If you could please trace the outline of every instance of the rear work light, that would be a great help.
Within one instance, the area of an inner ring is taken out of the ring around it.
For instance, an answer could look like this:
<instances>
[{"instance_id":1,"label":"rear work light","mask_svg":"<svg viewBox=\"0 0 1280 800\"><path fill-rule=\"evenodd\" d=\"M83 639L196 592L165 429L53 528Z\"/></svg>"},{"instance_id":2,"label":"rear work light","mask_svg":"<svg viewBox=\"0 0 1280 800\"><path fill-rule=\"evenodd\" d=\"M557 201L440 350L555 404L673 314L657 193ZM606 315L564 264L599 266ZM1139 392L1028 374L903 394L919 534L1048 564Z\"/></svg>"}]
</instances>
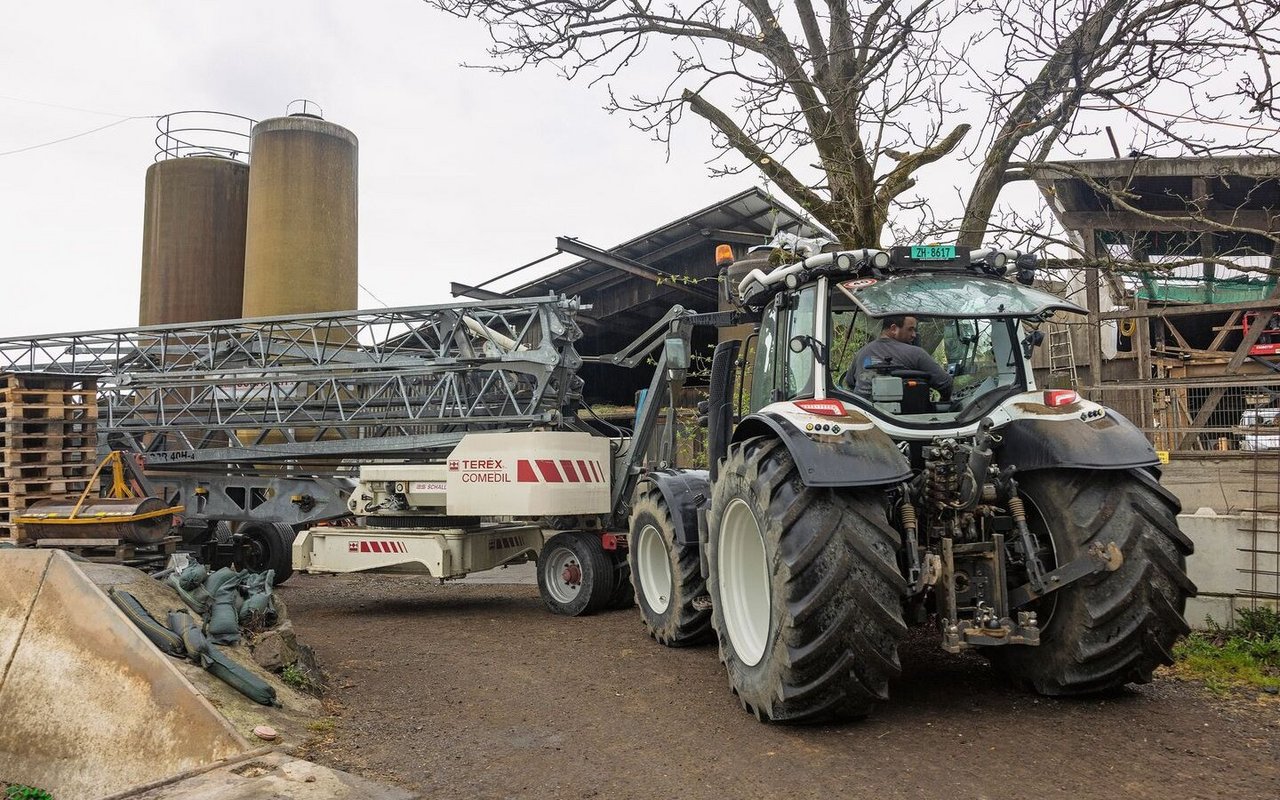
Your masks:
<instances>
[{"instance_id":1,"label":"rear work light","mask_svg":"<svg viewBox=\"0 0 1280 800\"><path fill-rule=\"evenodd\" d=\"M1056 389L1044 391L1044 404L1049 407L1060 407L1076 403L1079 399L1078 393L1073 390L1069 390Z\"/></svg>"},{"instance_id":2,"label":"rear work light","mask_svg":"<svg viewBox=\"0 0 1280 800\"><path fill-rule=\"evenodd\" d=\"M847 412L841 401L834 399L808 399L806 400L794 401L794 405L809 413L825 416L846 416Z\"/></svg>"}]
</instances>

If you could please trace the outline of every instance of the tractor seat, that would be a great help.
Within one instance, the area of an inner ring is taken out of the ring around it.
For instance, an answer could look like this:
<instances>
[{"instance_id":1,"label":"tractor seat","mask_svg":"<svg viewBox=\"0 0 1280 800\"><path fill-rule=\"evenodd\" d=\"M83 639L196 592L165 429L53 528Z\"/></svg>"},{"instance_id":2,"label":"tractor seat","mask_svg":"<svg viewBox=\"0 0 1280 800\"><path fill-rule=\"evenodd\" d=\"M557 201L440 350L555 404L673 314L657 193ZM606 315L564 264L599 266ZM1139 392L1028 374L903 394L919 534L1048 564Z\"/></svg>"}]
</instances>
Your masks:
<instances>
[{"instance_id":1,"label":"tractor seat","mask_svg":"<svg viewBox=\"0 0 1280 800\"><path fill-rule=\"evenodd\" d=\"M936 410L930 399L929 373L915 370L895 370L889 374L902 380L901 414L914 414L931 413Z\"/></svg>"}]
</instances>

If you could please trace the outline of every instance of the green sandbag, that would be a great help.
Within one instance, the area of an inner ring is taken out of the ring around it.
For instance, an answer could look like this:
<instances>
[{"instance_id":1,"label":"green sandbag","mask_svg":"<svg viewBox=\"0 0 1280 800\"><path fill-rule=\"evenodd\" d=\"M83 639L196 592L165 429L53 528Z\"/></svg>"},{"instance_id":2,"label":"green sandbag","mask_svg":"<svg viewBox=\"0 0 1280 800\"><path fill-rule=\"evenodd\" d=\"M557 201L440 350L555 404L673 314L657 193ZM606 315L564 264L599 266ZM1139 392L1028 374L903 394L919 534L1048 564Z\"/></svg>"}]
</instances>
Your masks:
<instances>
[{"instance_id":1,"label":"green sandbag","mask_svg":"<svg viewBox=\"0 0 1280 800\"><path fill-rule=\"evenodd\" d=\"M166 654L180 658L186 656L186 649L182 638L156 620L131 593L112 586L108 592L110 598L148 639Z\"/></svg>"},{"instance_id":2,"label":"green sandbag","mask_svg":"<svg viewBox=\"0 0 1280 800\"><path fill-rule=\"evenodd\" d=\"M276 693L273 687L227 657L204 637L195 618L185 611L179 611L168 614L169 628L181 636L189 657L208 671L254 701L264 705L277 705Z\"/></svg>"},{"instance_id":3,"label":"green sandbag","mask_svg":"<svg viewBox=\"0 0 1280 800\"><path fill-rule=\"evenodd\" d=\"M277 705L276 689L225 656L220 650L210 646L209 653L209 663L204 665L208 671L256 702L265 705Z\"/></svg>"},{"instance_id":4,"label":"green sandbag","mask_svg":"<svg viewBox=\"0 0 1280 800\"><path fill-rule=\"evenodd\" d=\"M203 584L209 575L207 569L203 564L194 563L180 572L169 575L165 582L174 589L190 608L203 616L207 613L212 600Z\"/></svg>"},{"instance_id":5,"label":"green sandbag","mask_svg":"<svg viewBox=\"0 0 1280 800\"><path fill-rule=\"evenodd\" d=\"M223 568L208 576L204 583L204 588L212 600L208 616L208 623L205 629L212 642L216 644L234 644L240 641L239 619L235 606L235 601L242 574L230 568Z\"/></svg>"},{"instance_id":6,"label":"green sandbag","mask_svg":"<svg viewBox=\"0 0 1280 800\"><path fill-rule=\"evenodd\" d=\"M256 625L262 627L271 627L277 620L277 614L273 601L274 570L267 570L261 573L248 573L240 583L240 593L243 597L239 612L239 618L242 625Z\"/></svg>"}]
</instances>

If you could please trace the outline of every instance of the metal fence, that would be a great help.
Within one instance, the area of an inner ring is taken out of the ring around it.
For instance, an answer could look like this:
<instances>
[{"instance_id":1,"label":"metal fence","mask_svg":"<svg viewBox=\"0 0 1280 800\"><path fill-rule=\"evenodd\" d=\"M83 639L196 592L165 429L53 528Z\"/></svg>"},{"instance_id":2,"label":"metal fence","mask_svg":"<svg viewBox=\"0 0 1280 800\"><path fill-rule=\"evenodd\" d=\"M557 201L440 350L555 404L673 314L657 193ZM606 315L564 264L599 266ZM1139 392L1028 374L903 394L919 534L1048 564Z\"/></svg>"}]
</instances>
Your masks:
<instances>
[{"instance_id":1,"label":"metal fence","mask_svg":"<svg viewBox=\"0 0 1280 800\"><path fill-rule=\"evenodd\" d=\"M1245 472L1251 478L1249 487L1244 490L1252 500L1246 514L1248 527L1241 528L1250 538L1249 546L1243 549L1247 566L1241 568L1242 585L1238 589L1239 596L1248 598L1253 609L1264 603L1271 604L1280 600L1280 450L1266 449L1254 451Z\"/></svg>"},{"instance_id":2,"label":"metal fence","mask_svg":"<svg viewBox=\"0 0 1280 800\"><path fill-rule=\"evenodd\" d=\"M1112 408L1127 417L1145 433L1157 450L1182 455L1202 454L1217 457L1229 454L1248 455L1263 451L1280 451L1280 375L1193 378L1122 382L1081 389L1088 398Z\"/></svg>"}]
</instances>

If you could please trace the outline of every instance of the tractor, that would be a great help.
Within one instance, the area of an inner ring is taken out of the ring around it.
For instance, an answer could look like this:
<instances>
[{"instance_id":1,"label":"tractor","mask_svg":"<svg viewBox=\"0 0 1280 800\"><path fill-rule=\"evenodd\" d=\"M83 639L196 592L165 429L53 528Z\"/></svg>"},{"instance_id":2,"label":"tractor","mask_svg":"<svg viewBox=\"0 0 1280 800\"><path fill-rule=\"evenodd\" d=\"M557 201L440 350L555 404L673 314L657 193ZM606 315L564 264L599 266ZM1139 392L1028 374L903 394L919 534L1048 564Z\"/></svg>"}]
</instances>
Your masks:
<instances>
[{"instance_id":1,"label":"tractor","mask_svg":"<svg viewBox=\"0 0 1280 800\"><path fill-rule=\"evenodd\" d=\"M1039 329L1054 313L1083 314L1082 308L1034 286L1035 256L994 248L958 253L952 245L816 253L771 269L734 264L736 313L757 323L745 341L721 341L713 354L706 414L709 470L649 470L637 483L629 516L629 563L636 601L647 632L662 645L680 647L713 638L742 708L764 721L804 723L863 717L886 698L901 669L898 647L912 626L930 626L946 652L976 651L1008 678L1047 696L1081 695L1149 681L1156 666L1171 663L1171 647L1188 629L1182 611L1195 590L1184 566L1193 544L1178 528L1179 501L1160 485L1159 458L1142 432L1121 415L1068 389L1041 389L1032 371L1032 354L1045 337ZM910 359L854 359L882 334L886 319L915 318L918 348L946 372L948 391L938 391Z\"/></svg>"}]
</instances>

